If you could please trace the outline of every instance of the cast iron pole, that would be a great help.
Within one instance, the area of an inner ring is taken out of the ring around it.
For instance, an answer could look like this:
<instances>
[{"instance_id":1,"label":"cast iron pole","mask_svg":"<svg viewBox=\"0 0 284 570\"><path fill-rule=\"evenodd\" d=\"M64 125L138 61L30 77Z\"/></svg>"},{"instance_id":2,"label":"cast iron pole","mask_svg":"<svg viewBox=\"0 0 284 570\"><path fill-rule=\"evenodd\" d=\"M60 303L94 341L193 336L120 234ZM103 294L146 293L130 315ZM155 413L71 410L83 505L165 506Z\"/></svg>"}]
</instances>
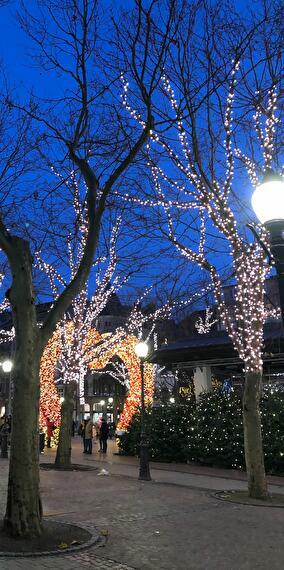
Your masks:
<instances>
[{"instance_id":1,"label":"cast iron pole","mask_svg":"<svg viewBox=\"0 0 284 570\"><path fill-rule=\"evenodd\" d=\"M140 449L140 459L139 480L151 481L149 462L149 456L148 441L146 432L145 421L145 398L144 375L144 362L143 358L140 358L141 384L141 426Z\"/></svg>"}]
</instances>

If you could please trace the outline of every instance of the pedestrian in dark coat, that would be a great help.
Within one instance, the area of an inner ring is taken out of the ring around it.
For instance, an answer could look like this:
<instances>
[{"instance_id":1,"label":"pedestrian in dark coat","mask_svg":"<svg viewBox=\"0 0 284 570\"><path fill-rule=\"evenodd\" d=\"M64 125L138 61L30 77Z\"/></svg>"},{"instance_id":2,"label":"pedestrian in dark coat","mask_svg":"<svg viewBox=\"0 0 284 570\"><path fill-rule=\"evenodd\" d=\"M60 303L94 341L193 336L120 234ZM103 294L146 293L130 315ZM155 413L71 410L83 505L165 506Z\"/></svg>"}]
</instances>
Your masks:
<instances>
[{"instance_id":1,"label":"pedestrian in dark coat","mask_svg":"<svg viewBox=\"0 0 284 570\"><path fill-rule=\"evenodd\" d=\"M86 453L85 433L85 429L87 421L88 420L83 420L83 421L80 426L78 434L81 435L83 442L83 453Z\"/></svg>"},{"instance_id":2,"label":"pedestrian in dark coat","mask_svg":"<svg viewBox=\"0 0 284 570\"><path fill-rule=\"evenodd\" d=\"M103 417L102 419L100 431L100 440L102 443L102 452L105 453L107 452L107 441L109 434L109 427L105 419Z\"/></svg>"}]
</instances>

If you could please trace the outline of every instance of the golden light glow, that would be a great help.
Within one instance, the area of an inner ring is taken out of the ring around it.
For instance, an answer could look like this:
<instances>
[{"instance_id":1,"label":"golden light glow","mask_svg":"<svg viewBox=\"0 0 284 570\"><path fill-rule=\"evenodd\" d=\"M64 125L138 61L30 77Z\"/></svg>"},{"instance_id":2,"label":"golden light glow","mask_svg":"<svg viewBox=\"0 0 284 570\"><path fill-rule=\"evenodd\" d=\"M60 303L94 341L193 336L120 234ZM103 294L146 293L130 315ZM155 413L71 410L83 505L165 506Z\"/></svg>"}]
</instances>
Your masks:
<instances>
[{"instance_id":1,"label":"golden light glow","mask_svg":"<svg viewBox=\"0 0 284 570\"><path fill-rule=\"evenodd\" d=\"M117 428L123 430L127 428L131 421L133 415L139 407L141 402L141 381L140 362L135 353L135 349L138 339L134 336L130 335L123 339L120 338L116 343L111 341L109 351L107 347L102 350L102 354L98 357L95 348L98 344L106 340L108 335L102 335L95 329L91 329L86 338L84 348L84 353L90 370L98 370L103 369L114 356L119 357L124 363L128 371L130 383L130 388L127 395L123 411L120 417ZM58 426L60 418L60 401L54 380L56 363L61 353L61 342L59 333L56 332L48 343L44 351L41 363L40 376L41 389L40 400L40 425L45 426L48 417ZM145 400L146 405L151 403L153 399L154 385L153 365L145 363L144 368ZM70 334L72 329L72 323L67 323L66 326L70 327Z\"/></svg>"}]
</instances>

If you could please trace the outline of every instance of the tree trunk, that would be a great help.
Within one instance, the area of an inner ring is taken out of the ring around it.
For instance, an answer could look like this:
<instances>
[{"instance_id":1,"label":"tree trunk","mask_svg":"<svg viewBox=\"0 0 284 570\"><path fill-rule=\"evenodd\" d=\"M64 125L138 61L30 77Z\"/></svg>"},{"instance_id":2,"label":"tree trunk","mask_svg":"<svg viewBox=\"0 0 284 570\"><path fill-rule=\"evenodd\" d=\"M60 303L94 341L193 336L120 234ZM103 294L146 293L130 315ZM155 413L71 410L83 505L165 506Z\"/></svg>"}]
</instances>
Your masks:
<instances>
[{"instance_id":1,"label":"tree trunk","mask_svg":"<svg viewBox=\"0 0 284 570\"><path fill-rule=\"evenodd\" d=\"M266 479L265 474L263 450L262 440L261 423L259 404L261 392L262 378L261 372L257 373L246 373L245 382L245 387L243 401L244 442L245 452L246 467L248 478L248 493L250 497L261 499L266 499L268 496Z\"/></svg>"},{"instance_id":2,"label":"tree trunk","mask_svg":"<svg viewBox=\"0 0 284 570\"><path fill-rule=\"evenodd\" d=\"M64 394L64 399L61 406L61 417L59 439L56 457L55 462L56 466L63 468L71 465L71 446L72 428L72 424L74 404L74 386L66 384Z\"/></svg>"},{"instance_id":3,"label":"tree trunk","mask_svg":"<svg viewBox=\"0 0 284 570\"><path fill-rule=\"evenodd\" d=\"M13 238L14 244L13 258L11 263L12 275L12 286L7 294L11 303L16 336L15 354L12 373L14 386L14 392L12 414L12 429L7 503L4 523L4 527L12 536L31 537L41 533L41 525L42 511L39 487L39 444L38 423L39 401L39 375L41 352L39 329L37 323L32 282L32 263L28 243L18 238Z\"/></svg>"}]
</instances>

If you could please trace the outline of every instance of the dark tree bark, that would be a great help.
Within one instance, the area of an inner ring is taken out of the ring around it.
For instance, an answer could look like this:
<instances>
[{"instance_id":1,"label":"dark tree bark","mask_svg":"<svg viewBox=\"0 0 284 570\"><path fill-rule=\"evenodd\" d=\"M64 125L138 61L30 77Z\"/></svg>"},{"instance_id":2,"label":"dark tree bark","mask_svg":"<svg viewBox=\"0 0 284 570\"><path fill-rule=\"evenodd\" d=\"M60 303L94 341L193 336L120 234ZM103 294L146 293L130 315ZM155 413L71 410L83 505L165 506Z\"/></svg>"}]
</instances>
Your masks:
<instances>
[{"instance_id":1,"label":"dark tree bark","mask_svg":"<svg viewBox=\"0 0 284 570\"><path fill-rule=\"evenodd\" d=\"M71 447L72 433L72 424L74 405L74 387L73 383L69 383L71 384L66 384L64 391L64 399L61 406L61 416L59 438L55 462L55 466L62 468L68 468L71 464L71 453L72 445Z\"/></svg>"},{"instance_id":2,"label":"dark tree bark","mask_svg":"<svg viewBox=\"0 0 284 570\"><path fill-rule=\"evenodd\" d=\"M262 438L261 423L261 418L259 404L261 394L262 378L261 372L255 373L247 373L245 379L245 387L243 399L243 417L246 467L248 479L248 493L251 498L266 499L268 495L265 473Z\"/></svg>"},{"instance_id":3,"label":"dark tree bark","mask_svg":"<svg viewBox=\"0 0 284 570\"><path fill-rule=\"evenodd\" d=\"M8 490L8 495L4 526L12 535L21 536L32 536L40 534L40 524L42 513L39 485L39 474L38 455L39 447L38 422L39 400L39 372L41 352L39 333L36 316L32 278L32 261L28 243L20 238L12 237L13 252L10 257L12 273L12 286L8 293L11 304L16 335L16 348L13 372L14 392L12 426L12 434Z\"/></svg>"}]
</instances>

